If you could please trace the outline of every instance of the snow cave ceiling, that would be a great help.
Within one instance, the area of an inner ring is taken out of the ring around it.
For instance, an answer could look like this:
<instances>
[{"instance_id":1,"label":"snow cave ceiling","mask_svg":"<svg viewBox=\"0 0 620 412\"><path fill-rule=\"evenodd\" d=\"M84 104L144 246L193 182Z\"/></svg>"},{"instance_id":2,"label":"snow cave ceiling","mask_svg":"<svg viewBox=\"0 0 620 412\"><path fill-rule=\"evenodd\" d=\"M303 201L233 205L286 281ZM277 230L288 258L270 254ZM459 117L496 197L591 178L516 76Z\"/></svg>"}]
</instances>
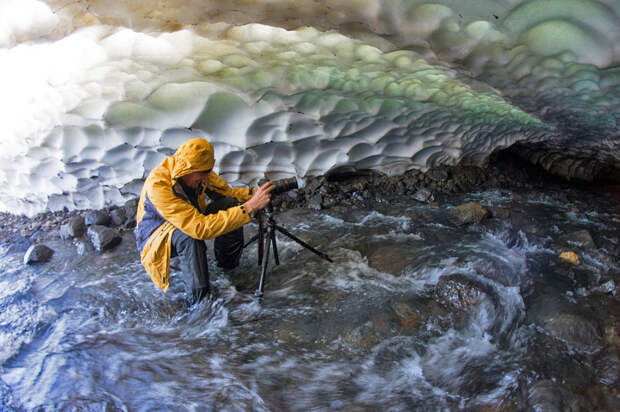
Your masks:
<instances>
[{"instance_id":1,"label":"snow cave ceiling","mask_svg":"<svg viewBox=\"0 0 620 412\"><path fill-rule=\"evenodd\" d=\"M147 173L189 137L204 136L215 145L218 172L232 184L249 184L266 174L273 178L320 175L336 168L371 169L391 174L443 165L470 164L483 166L493 152L512 146L533 163L567 179L597 180L603 178L619 181L620 66L620 2L616 0L302 0L160 0L142 1L120 0L5 0L0 6L0 119L4 127L0 145L0 210L33 214L44 210L98 208L134 197Z\"/></svg>"}]
</instances>

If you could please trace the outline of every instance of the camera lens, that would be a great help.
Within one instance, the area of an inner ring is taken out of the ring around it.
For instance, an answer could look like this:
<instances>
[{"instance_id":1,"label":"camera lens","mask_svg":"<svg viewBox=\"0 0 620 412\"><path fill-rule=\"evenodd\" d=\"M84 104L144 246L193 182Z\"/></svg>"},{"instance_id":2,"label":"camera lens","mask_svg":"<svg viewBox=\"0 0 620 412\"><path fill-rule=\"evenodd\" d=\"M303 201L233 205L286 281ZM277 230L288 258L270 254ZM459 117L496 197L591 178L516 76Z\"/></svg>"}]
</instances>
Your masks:
<instances>
[{"instance_id":1,"label":"camera lens","mask_svg":"<svg viewBox=\"0 0 620 412\"><path fill-rule=\"evenodd\" d=\"M293 189L297 189L298 185L296 177L292 177L290 178L273 181L274 189L272 193L276 194L280 194L288 191Z\"/></svg>"}]
</instances>

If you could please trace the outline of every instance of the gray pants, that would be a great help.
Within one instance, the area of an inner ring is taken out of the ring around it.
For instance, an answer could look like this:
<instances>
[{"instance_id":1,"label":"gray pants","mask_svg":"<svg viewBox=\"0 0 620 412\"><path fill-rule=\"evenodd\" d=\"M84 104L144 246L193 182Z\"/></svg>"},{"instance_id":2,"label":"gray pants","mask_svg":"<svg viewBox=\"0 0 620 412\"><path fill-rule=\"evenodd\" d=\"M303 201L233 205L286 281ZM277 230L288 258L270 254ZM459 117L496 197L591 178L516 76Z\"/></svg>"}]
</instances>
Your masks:
<instances>
[{"instance_id":1,"label":"gray pants","mask_svg":"<svg viewBox=\"0 0 620 412\"><path fill-rule=\"evenodd\" d=\"M183 279L190 306L197 303L210 294L209 274L207 260L207 250L204 240L194 239L176 228L172 235L172 246L171 257L179 256L182 265ZM243 228L239 228L214 239L215 256L218 265L226 270L238 266L244 243ZM236 199L222 197L210 203L205 214L211 214L238 205Z\"/></svg>"}]
</instances>

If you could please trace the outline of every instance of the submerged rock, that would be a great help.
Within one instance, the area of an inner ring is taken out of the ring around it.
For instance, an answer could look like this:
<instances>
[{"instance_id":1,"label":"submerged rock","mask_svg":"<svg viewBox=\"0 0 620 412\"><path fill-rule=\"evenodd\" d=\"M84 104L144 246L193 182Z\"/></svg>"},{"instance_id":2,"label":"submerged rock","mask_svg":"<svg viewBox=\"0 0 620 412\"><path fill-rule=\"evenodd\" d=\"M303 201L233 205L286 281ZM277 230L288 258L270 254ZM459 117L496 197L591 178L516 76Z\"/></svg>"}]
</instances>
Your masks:
<instances>
[{"instance_id":1,"label":"submerged rock","mask_svg":"<svg viewBox=\"0 0 620 412\"><path fill-rule=\"evenodd\" d=\"M490 217L490 212L486 208L479 204L474 202L469 202L453 208L450 211L450 215L456 220L457 224L462 225L474 223L480 223L484 220Z\"/></svg>"},{"instance_id":2,"label":"submerged rock","mask_svg":"<svg viewBox=\"0 0 620 412\"><path fill-rule=\"evenodd\" d=\"M377 270L397 276L400 276L406 268L408 264L406 257L412 252L412 247L408 244L399 243L397 244L375 245L371 246L368 255L368 262L369 266Z\"/></svg>"},{"instance_id":3,"label":"submerged rock","mask_svg":"<svg viewBox=\"0 0 620 412\"><path fill-rule=\"evenodd\" d=\"M554 382L550 380L541 380L533 384L528 391L528 402L531 410L538 411L583 411L592 410L592 407L585 397L574 393L565 388L562 384Z\"/></svg>"},{"instance_id":4,"label":"submerged rock","mask_svg":"<svg viewBox=\"0 0 620 412\"><path fill-rule=\"evenodd\" d=\"M564 243L574 245L585 248L592 249L597 247L591 235L588 231L584 229L568 234L561 236L559 240Z\"/></svg>"},{"instance_id":5,"label":"submerged rock","mask_svg":"<svg viewBox=\"0 0 620 412\"><path fill-rule=\"evenodd\" d=\"M111 249L116 246L121 242L122 238L118 231L108 227L99 225L94 225L89 227L87 232L90 239L92 243L96 250L100 252Z\"/></svg>"},{"instance_id":6,"label":"submerged rock","mask_svg":"<svg viewBox=\"0 0 620 412\"><path fill-rule=\"evenodd\" d=\"M53 249L41 244L30 246L25 255L23 260L24 264L38 263L42 262L46 262L50 260L54 253Z\"/></svg>"},{"instance_id":7,"label":"submerged rock","mask_svg":"<svg viewBox=\"0 0 620 412\"><path fill-rule=\"evenodd\" d=\"M417 327L421 323L422 319L420 315L416 312L413 309L408 303L404 302L396 302L391 305L394 311L398 317L402 327L406 329L412 329Z\"/></svg>"},{"instance_id":8,"label":"submerged rock","mask_svg":"<svg viewBox=\"0 0 620 412\"><path fill-rule=\"evenodd\" d=\"M603 339L600 332L593 322L580 315L569 313L559 313L542 320L541 325L546 331L556 338L566 343L577 350L587 352L594 352L603 348Z\"/></svg>"}]
</instances>

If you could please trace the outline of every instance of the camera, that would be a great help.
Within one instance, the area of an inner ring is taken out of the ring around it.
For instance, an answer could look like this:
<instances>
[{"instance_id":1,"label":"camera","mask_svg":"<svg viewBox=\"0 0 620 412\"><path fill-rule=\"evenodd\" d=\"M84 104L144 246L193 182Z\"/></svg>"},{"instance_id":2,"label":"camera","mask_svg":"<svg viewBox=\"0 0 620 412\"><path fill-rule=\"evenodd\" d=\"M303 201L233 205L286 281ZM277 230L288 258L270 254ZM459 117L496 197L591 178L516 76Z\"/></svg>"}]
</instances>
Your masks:
<instances>
[{"instance_id":1,"label":"camera","mask_svg":"<svg viewBox=\"0 0 620 412\"><path fill-rule=\"evenodd\" d=\"M275 196L286 192L294 189L298 189L299 185L296 177L287 178L272 181L274 188L271 194ZM258 186L262 185L268 181L267 179L262 179L258 182Z\"/></svg>"},{"instance_id":2,"label":"camera","mask_svg":"<svg viewBox=\"0 0 620 412\"><path fill-rule=\"evenodd\" d=\"M274 187L272 193L276 195L281 194L290 190L298 189L299 187L297 180L294 176L290 178L287 178L273 181Z\"/></svg>"}]
</instances>

